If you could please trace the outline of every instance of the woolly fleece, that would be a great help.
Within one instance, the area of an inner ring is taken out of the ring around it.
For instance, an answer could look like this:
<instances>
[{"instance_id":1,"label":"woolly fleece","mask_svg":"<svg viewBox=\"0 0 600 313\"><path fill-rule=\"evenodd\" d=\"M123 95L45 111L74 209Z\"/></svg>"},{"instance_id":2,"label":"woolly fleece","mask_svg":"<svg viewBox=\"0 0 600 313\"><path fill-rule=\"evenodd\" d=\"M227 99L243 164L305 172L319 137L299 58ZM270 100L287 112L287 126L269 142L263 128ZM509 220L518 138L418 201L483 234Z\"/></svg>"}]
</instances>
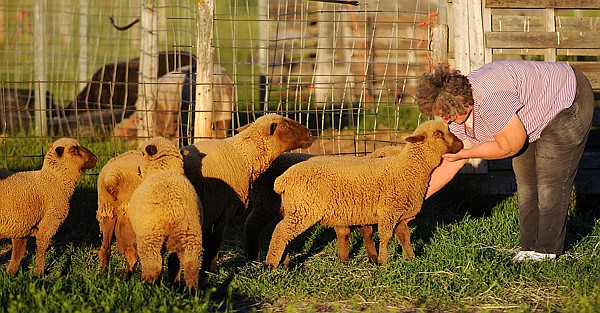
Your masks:
<instances>
[{"instance_id":1,"label":"woolly fleece","mask_svg":"<svg viewBox=\"0 0 600 313\"><path fill-rule=\"evenodd\" d=\"M224 229L233 216L244 211L247 206L249 189L252 182L271 165L272 161L282 153L299 148L307 148L313 143L313 137L309 129L294 120L275 114L268 114L259 118L236 135L222 140L217 139L200 141L182 149L190 152L184 157L185 171L187 176L195 187L204 209L203 238L204 251L202 266L202 270L216 272L217 268L216 263Z\"/></svg>"},{"instance_id":2,"label":"woolly fleece","mask_svg":"<svg viewBox=\"0 0 600 313\"><path fill-rule=\"evenodd\" d=\"M98 202L98 208L96 214L102 236L102 241L101 248L97 251L99 258L100 268L105 271L110 258L112 237L115 236L118 250L127 260L127 265L125 271L126 278L129 277L138 258L134 232L126 212L131 196L136 188L141 184L142 180L138 172L139 166L143 160L143 156L141 150L132 150L121 154L109 160L103 167L99 174L97 182Z\"/></svg>"},{"instance_id":3,"label":"woolly fleece","mask_svg":"<svg viewBox=\"0 0 600 313\"><path fill-rule=\"evenodd\" d=\"M182 153L171 140L161 137L156 137L146 141L142 147L143 158L140 168L142 182L132 195L130 200L130 204L127 211L136 237L139 258L142 268L142 280L152 284L160 275L162 268L162 249L164 242L168 251L175 254L178 258L174 263L170 256L169 267L169 277L172 282L179 280L179 260L182 262L186 284L193 289L197 289L199 276L200 256L202 249L201 215L202 210L194 187L184 175Z\"/></svg>"},{"instance_id":4,"label":"woolly fleece","mask_svg":"<svg viewBox=\"0 0 600 313\"><path fill-rule=\"evenodd\" d=\"M380 238L378 264L383 265L387 263L387 246L395 229L404 250L408 257L414 256L410 242L410 235L406 222L414 218L420 210L432 171L440 164L443 153L457 153L463 146L461 141L448 131L447 125L440 121L429 121L422 124L406 139L408 143L399 155L375 159L341 158L337 161L330 159L317 159L305 161L293 166L275 181L274 190L282 196L283 211L284 219L277 224L272 237L266 259L267 265L273 268L278 265L288 242L318 222L327 226L342 227L377 224Z\"/></svg>"},{"instance_id":5,"label":"woolly fleece","mask_svg":"<svg viewBox=\"0 0 600 313\"><path fill-rule=\"evenodd\" d=\"M25 254L27 239L32 236L36 237L36 274L40 276L44 275L45 255L50 241L66 218L70 207L70 200L73 194L76 183L81 177L81 170L90 169L96 165L97 157L88 149L80 145L77 140L69 138L62 138L48 144L48 151L45 156L41 170L11 173L6 173L0 181L0 238L11 238L13 246L11 258L7 270L9 274L15 275L21 261Z\"/></svg>"}]
</instances>

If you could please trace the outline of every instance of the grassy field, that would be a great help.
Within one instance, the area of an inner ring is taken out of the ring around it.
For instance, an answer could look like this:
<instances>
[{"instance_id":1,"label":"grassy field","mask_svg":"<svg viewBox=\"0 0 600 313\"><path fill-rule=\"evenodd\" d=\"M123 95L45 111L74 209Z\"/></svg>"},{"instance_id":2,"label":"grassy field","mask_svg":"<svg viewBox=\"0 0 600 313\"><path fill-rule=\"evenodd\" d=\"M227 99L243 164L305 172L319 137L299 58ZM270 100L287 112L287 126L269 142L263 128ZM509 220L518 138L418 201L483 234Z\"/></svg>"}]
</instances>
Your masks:
<instances>
[{"instance_id":1,"label":"grassy field","mask_svg":"<svg viewBox=\"0 0 600 313\"><path fill-rule=\"evenodd\" d=\"M34 275L35 243L30 239L27 255L16 277L7 275L5 268L10 258L10 240L0 239L0 312L246 312L253 311L276 312L413 312L535 312L597 312L600 305L600 210L597 197L581 196L573 199L573 206L569 214L566 254L555 261L536 263L514 264L509 261L518 248L518 212L515 196L491 197L451 184L426 202L421 212L410 225L416 258L409 261L402 256L401 248L396 241L391 242L389 265L382 267L369 263L358 231L354 230L351 237L351 261L347 265L337 260L335 234L331 228L315 226L291 243L291 268L270 271L261 263L247 263L243 255L243 217L237 217L228 228L221 249L218 274L209 274L198 294L163 282L151 286L141 282L139 265L130 280L123 277L124 261L113 246L113 257L106 273L100 272L95 251L100 245L99 229L95 217L97 197L95 189L97 174L112 154L128 149L119 143L87 140L84 144L100 156L99 164L87 173L78 186L72 201L70 214L53 241L46 257L46 277L40 278ZM46 143L9 140L1 148L2 155L39 155ZM39 168L41 159L37 157L8 159L8 168L22 170ZM262 254L266 252L272 225L263 235Z\"/></svg>"}]
</instances>

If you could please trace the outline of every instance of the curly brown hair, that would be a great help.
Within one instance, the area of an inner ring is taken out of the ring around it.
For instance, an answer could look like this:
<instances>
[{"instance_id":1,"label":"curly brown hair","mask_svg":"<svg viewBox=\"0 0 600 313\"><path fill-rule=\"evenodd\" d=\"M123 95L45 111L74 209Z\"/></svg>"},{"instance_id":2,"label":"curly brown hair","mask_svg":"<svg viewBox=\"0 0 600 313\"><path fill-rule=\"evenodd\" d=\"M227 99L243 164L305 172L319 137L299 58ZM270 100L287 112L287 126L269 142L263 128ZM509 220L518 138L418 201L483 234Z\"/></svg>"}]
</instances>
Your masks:
<instances>
[{"instance_id":1,"label":"curly brown hair","mask_svg":"<svg viewBox=\"0 0 600 313\"><path fill-rule=\"evenodd\" d=\"M452 118L466 113L466 108L474 103L471 86L468 79L457 70L451 70L446 64L438 64L432 73L427 73L422 76L418 85L416 93L416 97L419 109L421 113L431 116L439 116L445 118Z\"/></svg>"}]
</instances>

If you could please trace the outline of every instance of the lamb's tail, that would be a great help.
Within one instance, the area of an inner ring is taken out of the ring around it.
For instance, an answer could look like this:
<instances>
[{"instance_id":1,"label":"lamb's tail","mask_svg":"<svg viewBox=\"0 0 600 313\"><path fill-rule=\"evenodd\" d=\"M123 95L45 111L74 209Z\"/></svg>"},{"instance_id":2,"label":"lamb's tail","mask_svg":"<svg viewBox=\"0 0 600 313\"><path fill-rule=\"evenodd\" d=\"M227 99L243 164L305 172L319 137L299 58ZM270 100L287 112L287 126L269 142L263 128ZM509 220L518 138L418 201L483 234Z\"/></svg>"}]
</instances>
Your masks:
<instances>
[{"instance_id":1,"label":"lamb's tail","mask_svg":"<svg viewBox=\"0 0 600 313\"><path fill-rule=\"evenodd\" d=\"M103 218L113 218L115 214L113 204L108 202L105 194L108 194L116 202L115 188L118 184L119 178L112 174L105 176L102 180L102 184L98 183L99 200L96 217L99 222ZM100 193L104 194L101 197Z\"/></svg>"},{"instance_id":2,"label":"lamb's tail","mask_svg":"<svg viewBox=\"0 0 600 313\"><path fill-rule=\"evenodd\" d=\"M274 182L274 191L279 194L283 194L286 188L288 180L288 176L284 174L280 175Z\"/></svg>"},{"instance_id":3,"label":"lamb's tail","mask_svg":"<svg viewBox=\"0 0 600 313\"><path fill-rule=\"evenodd\" d=\"M119 177L113 174L109 175L108 174L105 178L104 176L104 184L108 190L109 187L110 188L114 189L118 184L119 182Z\"/></svg>"}]
</instances>

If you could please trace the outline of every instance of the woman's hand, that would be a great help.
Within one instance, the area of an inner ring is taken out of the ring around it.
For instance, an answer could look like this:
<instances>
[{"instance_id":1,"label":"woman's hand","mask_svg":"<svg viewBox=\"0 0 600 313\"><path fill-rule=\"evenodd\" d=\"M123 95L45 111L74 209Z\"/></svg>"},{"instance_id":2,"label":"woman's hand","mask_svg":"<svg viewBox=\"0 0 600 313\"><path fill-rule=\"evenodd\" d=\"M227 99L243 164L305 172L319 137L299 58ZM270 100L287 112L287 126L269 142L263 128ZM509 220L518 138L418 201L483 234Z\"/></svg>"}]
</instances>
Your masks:
<instances>
[{"instance_id":1,"label":"woman's hand","mask_svg":"<svg viewBox=\"0 0 600 313\"><path fill-rule=\"evenodd\" d=\"M468 159L469 159L468 154L469 149L463 149L458 152L459 153L451 154L453 153L448 153L443 155L444 160L446 160L450 162L454 162L459 160Z\"/></svg>"}]
</instances>

